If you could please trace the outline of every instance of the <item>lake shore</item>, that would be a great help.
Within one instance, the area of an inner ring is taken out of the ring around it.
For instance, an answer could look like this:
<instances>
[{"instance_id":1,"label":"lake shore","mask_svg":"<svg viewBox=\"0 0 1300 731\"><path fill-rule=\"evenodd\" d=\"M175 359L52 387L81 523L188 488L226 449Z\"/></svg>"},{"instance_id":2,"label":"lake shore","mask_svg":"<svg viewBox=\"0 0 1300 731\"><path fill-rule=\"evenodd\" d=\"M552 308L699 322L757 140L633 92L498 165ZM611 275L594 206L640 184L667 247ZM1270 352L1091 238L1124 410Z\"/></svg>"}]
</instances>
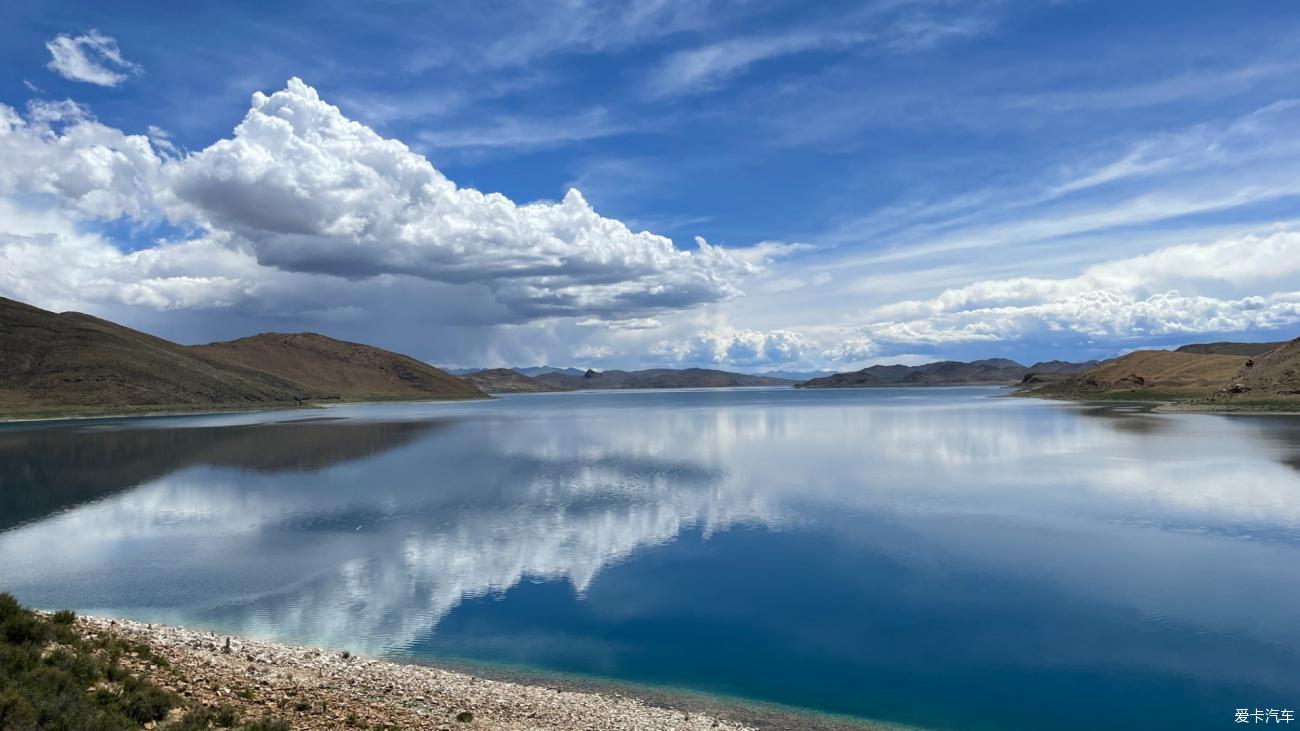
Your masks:
<instances>
[{"instance_id":1,"label":"lake shore","mask_svg":"<svg viewBox=\"0 0 1300 731\"><path fill-rule=\"evenodd\" d=\"M53 421L76 421L102 419L144 418L180 416L207 416L266 413L301 410L327 409L337 407L375 404L422 403L444 404L451 403L472 403L492 400L499 397L486 393L483 397L467 398L454 397L418 399L383 399L316 401L297 403L282 403L252 406L241 404L227 406L217 405L197 406L193 408L173 407L114 407L92 408L75 407L34 409L26 411L0 411L0 424L13 423L35 423Z\"/></svg>"},{"instance_id":2,"label":"lake shore","mask_svg":"<svg viewBox=\"0 0 1300 731\"><path fill-rule=\"evenodd\" d=\"M1007 396L1099 406L1114 406L1123 405L1140 406L1146 411L1157 413L1178 413L1193 414L1300 416L1300 403L1290 401L1234 402L1212 402L1196 399L1162 398L1157 395L1136 394L1074 393L1061 393L1014 389L1007 391Z\"/></svg>"},{"instance_id":3,"label":"lake shore","mask_svg":"<svg viewBox=\"0 0 1300 731\"><path fill-rule=\"evenodd\" d=\"M607 731L684 731L711 729L746 731L794 728L825 731L886 728L831 718L821 718L777 710L733 708L730 712L701 707L701 701L652 693L653 702L637 694L577 687L570 683L527 683L493 679L456 670L366 658L324 649L292 646L164 625L101 617L78 617L77 626L88 635L110 634L149 646L153 654L166 659L162 666L137 656L126 659L130 670L198 705L239 707L247 716L272 714L288 721L294 729L383 728L420 729L491 729L495 731L566 731L580 728Z\"/></svg>"}]
</instances>

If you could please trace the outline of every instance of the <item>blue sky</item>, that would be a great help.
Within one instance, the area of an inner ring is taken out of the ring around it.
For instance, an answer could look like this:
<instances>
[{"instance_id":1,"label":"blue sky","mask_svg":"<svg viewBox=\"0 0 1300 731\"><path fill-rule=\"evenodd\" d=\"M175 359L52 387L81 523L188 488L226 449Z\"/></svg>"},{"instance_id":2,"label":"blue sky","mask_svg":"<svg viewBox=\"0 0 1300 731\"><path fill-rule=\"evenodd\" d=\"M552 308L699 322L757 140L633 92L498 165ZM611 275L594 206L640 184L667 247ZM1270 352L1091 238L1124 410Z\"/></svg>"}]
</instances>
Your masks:
<instances>
[{"instance_id":1,"label":"blue sky","mask_svg":"<svg viewBox=\"0 0 1300 731\"><path fill-rule=\"evenodd\" d=\"M719 4L659 0L635 3L313 3L310 8L233 2L198 10L165 4L13 3L0 30L0 101L10 109L0 182L0 292L48 308L85 310L192 343L262 330L310 330L378 343L445 365L712 366L742 369L851 368L878 362L1005 356L1024 360L1103 357L1134 348L1222 338L1265 340L1300 335L1300 139L1300 7L1287 3L926 2ZM283 140L273 117L293 122Z\"/></svg>"}]
</instances>

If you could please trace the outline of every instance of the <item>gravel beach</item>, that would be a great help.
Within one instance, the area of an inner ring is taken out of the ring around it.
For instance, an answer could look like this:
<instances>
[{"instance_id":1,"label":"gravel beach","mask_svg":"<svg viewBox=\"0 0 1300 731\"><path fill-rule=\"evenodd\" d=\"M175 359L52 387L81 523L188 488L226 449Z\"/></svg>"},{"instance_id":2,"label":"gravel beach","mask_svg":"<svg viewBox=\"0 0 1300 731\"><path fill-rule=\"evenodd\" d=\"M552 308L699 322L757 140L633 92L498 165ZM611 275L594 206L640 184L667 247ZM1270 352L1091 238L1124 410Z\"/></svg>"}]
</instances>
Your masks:
<instances>
[{"instance_id":1,"label":"gravel beach","mask_svg":"<svg viewBox=\"0 0 1300 731\"><path fill-rule=\"evenodd\" d=\"M150 646L165 662L161 667L136 656L127 660L131 669L198 704L239 706L249 716L272 714L289 721L295 729L330 729L351 728L549 730L629 731L715 729L742 731L756 727L710 715L652 706L636 698L485 679L454 671L363 658L332 651L281 645L162 625L82 616L76 621L86 634L112 633Z\"/></svg>"}]
</instances>

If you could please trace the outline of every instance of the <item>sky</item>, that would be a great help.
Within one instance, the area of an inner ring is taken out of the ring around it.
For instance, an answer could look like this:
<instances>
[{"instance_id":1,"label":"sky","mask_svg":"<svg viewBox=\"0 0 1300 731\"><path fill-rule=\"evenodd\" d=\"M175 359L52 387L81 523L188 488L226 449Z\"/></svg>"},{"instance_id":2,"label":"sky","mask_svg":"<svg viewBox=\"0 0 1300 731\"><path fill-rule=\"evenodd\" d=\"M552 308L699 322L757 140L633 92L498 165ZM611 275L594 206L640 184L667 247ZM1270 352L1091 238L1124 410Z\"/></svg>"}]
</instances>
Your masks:
<instances>
[{"instance_id":1,"label":"sky","mask_svg":"<svg viewBox=\"0 0 1300 731\"><path fill-rule=\"evenodd\" d=\"M312 331L387 347L445 367L552 365L603 368L704 366L737 370L851 370L878 363L995 357L1082 360L1206 340L1279 340L1300 336L1300 3L881 0L874 2L527 2L95 3L0 1L0 295L48 309L84 311L189 344L269 332Z\"/></svg>"}]
</instances>

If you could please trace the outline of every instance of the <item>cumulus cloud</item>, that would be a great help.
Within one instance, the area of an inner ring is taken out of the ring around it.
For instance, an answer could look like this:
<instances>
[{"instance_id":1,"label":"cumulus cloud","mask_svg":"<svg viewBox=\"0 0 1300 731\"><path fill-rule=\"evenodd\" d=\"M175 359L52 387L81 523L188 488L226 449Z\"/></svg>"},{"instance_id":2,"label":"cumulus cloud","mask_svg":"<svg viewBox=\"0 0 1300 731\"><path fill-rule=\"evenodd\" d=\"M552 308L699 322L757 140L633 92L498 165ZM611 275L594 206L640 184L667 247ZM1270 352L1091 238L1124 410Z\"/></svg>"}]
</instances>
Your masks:
<instances>
[{"instance_id":1,"label":"cumulus cloud","mask_svg":"<svg viewBox=\"0 0 1300 731\"><path fill-rule=\"evenodd\" d=\"M125 216L137 219L144 219L153 207L155 193L160 187L161 160L146 137L127 134L96 122L85 108L69 100L58 102L34 102L29 104L26 117L11 107L0 104L0 158L6 162L0 169L0 195L27 194L48 195L59 205L80 216L109 219Z\"/></svg>"},{"instance_id":2,"label":"cumulus cloud","mask_svg":"<svg viewBox=\"0 0 1300 731\"><path fill-rule=\"evenodd\" d=\"M1281 228L1267 233L1235 237L1209 243L1168 246L1144 255L1099 264L1069 278L1020 278L985 281L947 290L930 299L899 302L870 310L865 317L869 322L825 354L839 360L857 360L879 352L883 345L898 346L1075 338L1121 340L1170 335L1272 330L1300 324L1300 292L1293 289L1300 280L1300 232Z\"/></svg>"},{"instance_id":3,"label":"cumulus cloud","mask_svg":"<svg viewBox=\"0 0 1300 731\"><path fill-rule=\"evenodd\" d=\"M252 108L232 136L188 157L172 168L169 182L182 211L200 219L209 227L234 233L251 247L261 264L287 270L360 278L389 272L451 283L479 282L491 288L500 302L522 317L592 315L612 319L726 299L738 293L733 281L754 266L720 247L704 245L692 252L677 249L669 239L646 232L633 232L622 222L598 215L577 190L570 190L561 202L519 205L501 195L458 187L423 158L396 140L384 139L368 127L347 119L302 81L294 78L282 92L254 95Z\"/></svg>"},{"instance_id":4,"label":"cumulus cloud","mask_svg":"<svg viewBox=\"0 0 1300 731\"><path fill-rule=\"evenodd\" d=\"M703 332L682 341L662 341L655 347L655 353L680 363L723 363L740 366L781 365L800 361L809 343L803 335L789 330L760 331L756 330L740 330L731 333Z\"/></svg>"},{"instance_id":5,"label":"cumulus cloud","mask_svg":"<svg viewBox=\"0 0 1300 731\"><path fill-rule=\"evenodd\" d=\"M45 44L52 57L47 67L65 78L106 87L116 87L128 79L129 75L142 73L142 67L124 58L115 39L92 28L85 33L74 37L63 33Z\"/></svg>"},{"instance_id":6,"label":"cumulus cloud","mask_svg":"<svg viewBox=\"0 0 1300 731\"><path fill-rule=\"evenodd\" d=\"M0 172L0 195L41 195L75 218L155 220L165 217L173 224L195 230L203 246L223 249L239 282L277 280L282 273L370 282L386 277L412 278L454 286L482 286L510 318L520 321L551 317L582 317L625 328L652 327L654 314L725 300L738 294L737 281L790 247L764 244L750 250L721 248L700 240L693 251L678 249L671 240L599 215L575 189L560 201L518 204L501 195L456 186L418 153L346 117L303 82L293 78L282 92L254 95L251 109L231 136L195 153L182 154L161 129L150 126L148 135L130 135L100 124L85 109L71 102L32 104L25 115L0 104L0 153L8 164ZM210 286L213 302L230 301L228 282L198 277L184 287L154 287L140 300L164 308L193 302L197 291ZM171 244L111 267L121 293L141 287L146 259L154 266L189 249ZM15 252L29 252L38 239L56 245L50 237L5 240ZM17 265L31 260L14 252ZM82 240L64 237L66 246Z\"/></svg>"}]
</instances>

